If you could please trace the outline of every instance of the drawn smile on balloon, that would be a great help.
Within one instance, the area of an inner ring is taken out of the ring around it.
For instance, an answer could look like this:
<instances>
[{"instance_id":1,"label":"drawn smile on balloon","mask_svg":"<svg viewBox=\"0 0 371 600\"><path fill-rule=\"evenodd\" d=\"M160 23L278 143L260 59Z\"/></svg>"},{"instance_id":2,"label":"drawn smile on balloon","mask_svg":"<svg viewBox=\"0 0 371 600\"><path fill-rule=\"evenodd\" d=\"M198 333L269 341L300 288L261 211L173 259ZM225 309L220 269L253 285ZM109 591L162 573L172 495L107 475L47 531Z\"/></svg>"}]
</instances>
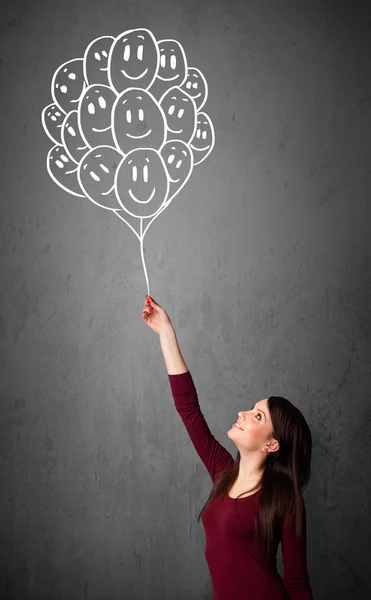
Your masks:
<instances>
[{"instance_id":1,"label":"drawn smile on balloon","mask_svg":"<svg viewBox=\"0 0 371 600\"><path fill-rule=\"evenodd\" d=\"M66 171L66 175L76 172L78 167L75 169L73 169L69 171Z\"/></svg>"},{"instance_id":2,"label":"drawn smile on balloon","mask_svg":"<svg viewBox=\"0 0 371 600\"><path fill-rule=\"evenodd\" d=\"M193 99L197 98L201 96L201 93L197 94L196 96L192 96Z\"/></svg>"},{"instance_id":3,"label":"drawn smile on balloon","mask_svg":"<svg viewBox=\"0 0 371 600\"><path fill-rule=\"evenodd\" d=\"M155 193L156 189L155 186L151 195L147 201L140 200L133 194L131 189L127 191L133 200L137 202L142 204L149 203L152 199Z\"/></svg>"},{"instance_id":4,"label":"drawn smile on balloon","mask_svg":"<svg viewBox=\"0 0 371 600\"><path fill-rule=\"evenodd\" d=\"M203 148L197 148L198 151L203 151L210 148L210 145L207 146ZM196 147L194 146L192 145L192 147Z\"/></svg>"},{"instance_id":5,"label":"drawn smile on balloon","mask_svg":"<svg viewBox=\"0 0 371 600\"><path fill-rule=\"evenodd\" d=\"M102 196L110 194L114 189L114 185L112 185L111 189L110 189L106 192L102 192L101 195L104 195Z\"/></svg>"},{"instance_id":6,"label":"drawn smile on balloon","mask_svg":"<svg viewBox=\"0 0 371 600\"><path fill-rule=\"evenodd\" d=\"M148 73L148 68L146 68L144 72L138 76L131 76L126 73L125 70L121 69L121 71L123 74L124 75L130 79L137 80L141 78Z\"/></svg>"},{"instance_id":7,"label":"drawn smile on balloon","mask_svg":"<svg viewBox=\"0 0 371 600\"><path fill-rule=\"evenodd\" d=\"M172 81L178 78L179 78L179 74L176 75L170 78L165 78L159 75L157 75L157 78L167 82Z\"/></svg>"},{"instance_id":8,"label":"drawn smile on balloon","mask_svg":"<svg viewBox=\"0 0 371 600\"><path fill-rule=\"evenodd\" d=\"M174 130L169 127L168 126L169 131L171 131L173 133L180 133L184 130L182 129L178 130Z\"/></svg>"},{"instance_id":9,"label":"drawn smile on balloon","mask_svg":"<svg viewBox=\"0 0 371 600\"><path fill-rule=\"evenodd\" d=\"M151 128L148 132L142 135L135 136L128 133L126 134L127 136L135 139L142 138L143 138L149 135L152 130Z\"/></svg>"},{"instance_id":10,"label":"drawn smile on balloon","mask_svg":"<svg viewBox=\"0 0 371 600\"><path fill-rule=\"evenodd\" d=\"M98 128L93 127L92 130L93 131L97 132L101 132L108 131L111 127L111 125L108 126L108 127L100 129Z\"/></svg>"}]
</instances>

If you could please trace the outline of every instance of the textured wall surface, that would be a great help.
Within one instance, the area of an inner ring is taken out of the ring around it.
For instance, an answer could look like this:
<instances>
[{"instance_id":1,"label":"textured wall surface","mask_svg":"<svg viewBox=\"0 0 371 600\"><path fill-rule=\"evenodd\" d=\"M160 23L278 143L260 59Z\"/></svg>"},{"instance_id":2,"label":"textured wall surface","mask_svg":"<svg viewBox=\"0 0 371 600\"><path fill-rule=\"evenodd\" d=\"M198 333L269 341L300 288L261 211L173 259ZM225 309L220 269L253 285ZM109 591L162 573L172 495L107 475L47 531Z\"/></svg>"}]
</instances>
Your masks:
<instances>
[{"instance_id":1,"label":"textured wall surface","mask_svg":"<svg viewBox=\"0 0 371 600\"><path fill-rule=\"evenodd\" d=\"M211 490L208 474L195 452L174 407L158 337L140 319L146 290L138 240L116 216L60 189L47 174L45 157L51 145L43 130L39 114L50 101L50 82L55 69L63 62L82 55L89 42L100 35L117 35L129 28L148 27L157 39L174 38L184 46L189 63L204 71L209 87L207 110L215 126L216 146L172 203L152 225L143 243L152 296L170 313L185 360L196 383L201 407L214 435L235 455L237 448L226 435L238 411L269 395L285 395L304 412L313 434L312 480L304 493L308 522L308 568L316 600L371 598L370 555L370 437L371 131L371 19L367 3L241 0L115 1L2 1L1 6L0 132L1 226L0 291L1 477L0 596L11 600L152 600L211 599L211 586L204 553L204 530L196 519Z\"/></svg>"}]
</instances>

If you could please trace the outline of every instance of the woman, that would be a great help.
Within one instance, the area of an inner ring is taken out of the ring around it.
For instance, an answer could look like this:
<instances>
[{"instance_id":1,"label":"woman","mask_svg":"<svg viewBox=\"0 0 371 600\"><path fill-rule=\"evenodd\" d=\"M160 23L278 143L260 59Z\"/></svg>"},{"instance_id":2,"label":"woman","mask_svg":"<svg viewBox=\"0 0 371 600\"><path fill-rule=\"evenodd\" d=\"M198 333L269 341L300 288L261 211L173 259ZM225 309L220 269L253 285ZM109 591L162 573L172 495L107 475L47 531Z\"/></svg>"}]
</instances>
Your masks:
<instances>
[{"instance_id":1,"label":"woman","mask_svg":"<svg viewBox=\"0 0 371 600\"><path fill-rule=\"evenodd\" d=\"M206 536L205 554L211 577L214 600L313 600L307 569L306 552L306 510L301 491L309 482L312 442L310 430L302 413L285 398L274 396L259 401L249 410L239 412L237 421L227 433L238 448L236 459L219 443L211 433L199 406L197 393L192 377L182 356L171 320L165 310L147 295L141 318L159 335L175 405L196 450L208 471L213 483L212 491L198 518L202 518ZM277 548L281 541L284 566L284 578L280 576L276 568Z\"/></svg>"}]
</instances>

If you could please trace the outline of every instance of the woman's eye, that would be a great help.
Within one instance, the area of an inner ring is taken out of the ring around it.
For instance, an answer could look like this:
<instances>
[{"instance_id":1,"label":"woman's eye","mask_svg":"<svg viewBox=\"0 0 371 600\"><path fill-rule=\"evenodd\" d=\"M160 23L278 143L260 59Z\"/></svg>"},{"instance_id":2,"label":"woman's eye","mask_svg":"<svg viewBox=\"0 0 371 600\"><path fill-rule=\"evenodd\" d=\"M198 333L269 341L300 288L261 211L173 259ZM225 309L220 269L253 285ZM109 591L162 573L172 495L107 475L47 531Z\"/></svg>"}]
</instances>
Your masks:
<instances>
[{"instance_id":1,"label":"woman's eye","mask_svg":"<svg viewBox=\"0 0 371 600\"><path fill-rule=\"evenodd\" d=\"M258 416L260 417L260 418L256 420L259 420L260 422L261 418L261 417L260 413L257 413L257 415L254 415L256 419ZM254 411L254 407L253 407L250 409Z\"/></svg>"}]
</instances>

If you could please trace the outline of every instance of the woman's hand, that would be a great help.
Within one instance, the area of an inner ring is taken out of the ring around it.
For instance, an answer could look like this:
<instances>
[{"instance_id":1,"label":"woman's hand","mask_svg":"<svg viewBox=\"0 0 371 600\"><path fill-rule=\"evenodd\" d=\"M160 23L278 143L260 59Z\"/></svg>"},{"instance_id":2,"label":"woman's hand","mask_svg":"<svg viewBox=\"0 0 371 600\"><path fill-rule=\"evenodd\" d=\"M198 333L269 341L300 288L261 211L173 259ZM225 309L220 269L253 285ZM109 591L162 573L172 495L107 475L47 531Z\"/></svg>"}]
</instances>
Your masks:
<instances>
[{"instance_id":1,"label":"woman's hand","mask_svg":"<svg viewBox=\"0 0 371 600\"><path fill-rule=\"evenodd\" d=\"M163 308L153 300L154 299L147 295L146 294L145 307L142 312L142 318L147 324L155 333L160 334L163 329L167 327L172 326L171 320L164 308Z\"/></svg>"}]
</instances>

